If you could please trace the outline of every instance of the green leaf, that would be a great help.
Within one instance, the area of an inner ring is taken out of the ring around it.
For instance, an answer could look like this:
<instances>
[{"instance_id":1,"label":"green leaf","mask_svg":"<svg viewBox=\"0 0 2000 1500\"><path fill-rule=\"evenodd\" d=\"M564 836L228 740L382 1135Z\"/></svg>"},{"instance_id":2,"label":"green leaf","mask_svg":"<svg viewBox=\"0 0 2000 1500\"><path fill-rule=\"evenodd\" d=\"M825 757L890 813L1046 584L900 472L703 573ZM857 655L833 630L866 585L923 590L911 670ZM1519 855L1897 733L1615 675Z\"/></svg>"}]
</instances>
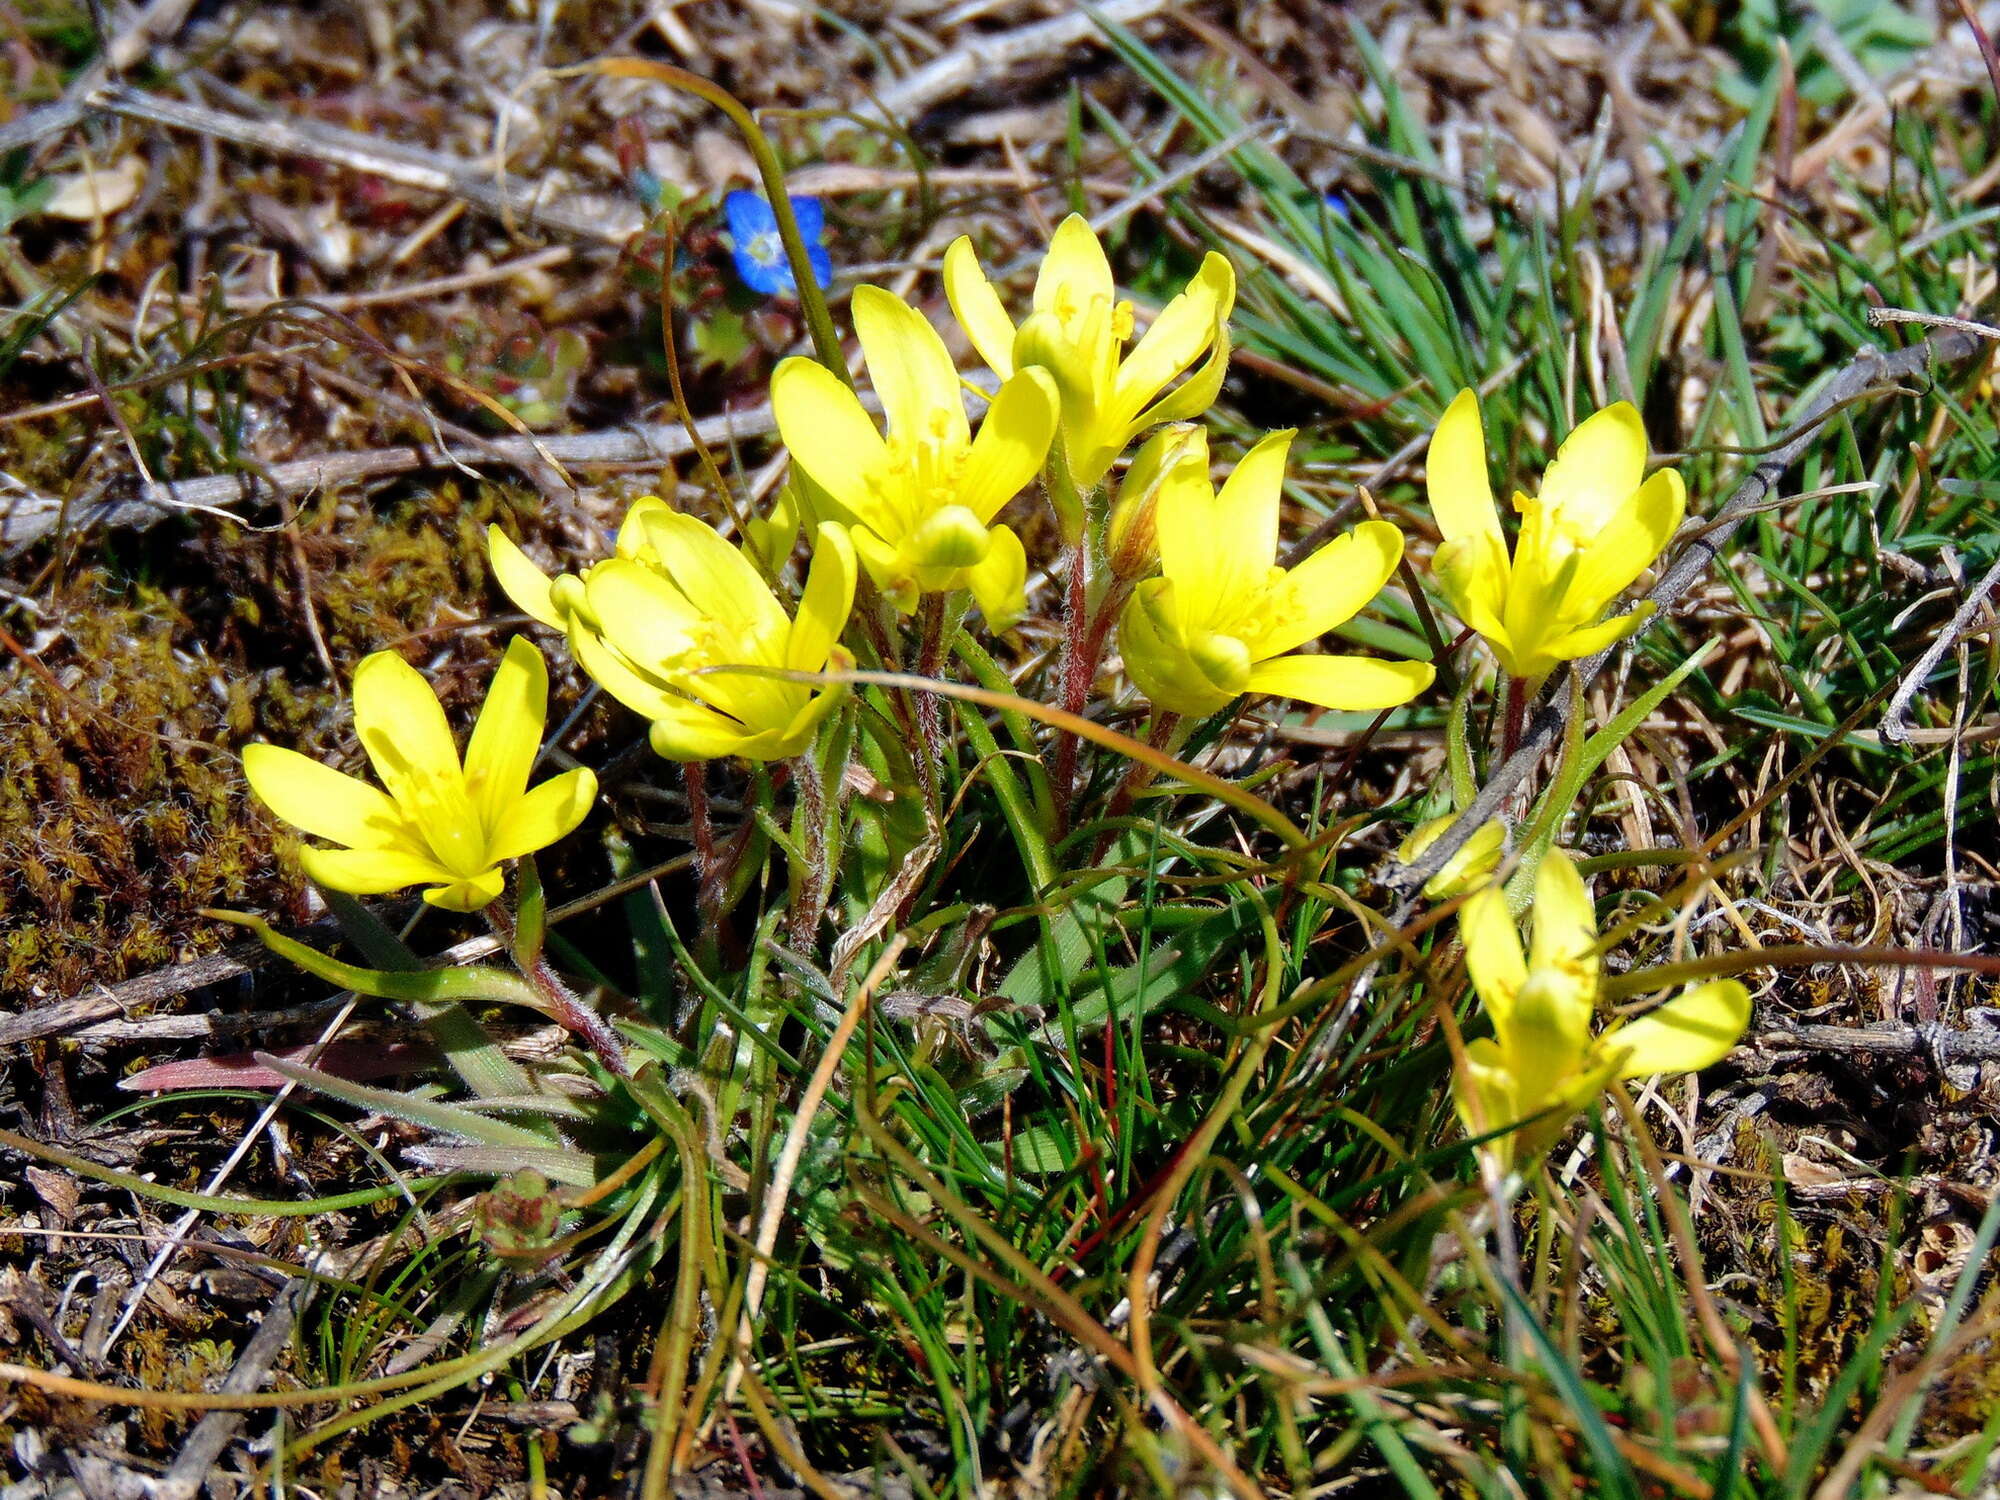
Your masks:
<instances>
[{"instance_id":1,"label":"green leaf","mask_svg":"<svg viewBox=\"0 0 2000 1500\"><path fill-rule=\"evenodd\" d=\"M493 1119L469 1109L412 1093L383 1089L343 1078L266 1053L254 1053L259 1064L327 1096L467 1141L494 1147L545 1149L553 1138L551 1133ZM576 1152L580 1185L587 1185L594 1181L587 1158Z\"/></svg>"}]
</instances>

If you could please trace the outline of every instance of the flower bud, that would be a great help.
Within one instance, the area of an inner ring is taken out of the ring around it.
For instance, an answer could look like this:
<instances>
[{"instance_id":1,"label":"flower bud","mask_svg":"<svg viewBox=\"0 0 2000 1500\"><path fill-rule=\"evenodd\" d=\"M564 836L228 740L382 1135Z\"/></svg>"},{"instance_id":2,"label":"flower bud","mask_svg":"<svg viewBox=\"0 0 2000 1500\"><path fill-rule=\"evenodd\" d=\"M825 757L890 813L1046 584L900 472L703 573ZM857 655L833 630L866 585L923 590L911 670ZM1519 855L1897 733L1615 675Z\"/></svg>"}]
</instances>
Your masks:
<instances>
[{"instance_id":1,"label":"flower bud","mask_svg":"<svg viewBox=\"0 0 2000 1500\"><path fill-rule=\"evenodd\" d=\"M1120 583L1131 583L1150 574L1158 564L1156 513L1161 491L1185 469L1194 477L1206 478L1209 460L1206 431L1196 424L1176 423L1160 429L1138 451L1120 483L1118 499L1110 513L1105 547L1113 575Z\"/></svg>"},{"instance_id":2,"label":"flower bud","mask_svg":"<svg viewBox=\"0 0 2000 1500\"><path fill-rule=\"evenodd\" d=\"M1504 851L1505 826L1496 820L1483 824L1427 883L1422 894L1432 900L1446 900L1475 891L1488 883L1500 864ZM1398 851L1398 859L1406 865L1415 861L1457 820L1457 814L1447 814L1419 825L1403 842Z\"/></svg>"},{"instance_id":3,"label":"flower bud","mask_svg":"<svg viewBox=\"0 0 2000 1500\"><path fill-rule=\"evenodd\" d=\"M776 576L790 559L798 539L801 512L795 482L789 482L778 492L767 517L751 516L745 524L745 552L761 560L768 574Z\"/></svg>"}]
</instances>

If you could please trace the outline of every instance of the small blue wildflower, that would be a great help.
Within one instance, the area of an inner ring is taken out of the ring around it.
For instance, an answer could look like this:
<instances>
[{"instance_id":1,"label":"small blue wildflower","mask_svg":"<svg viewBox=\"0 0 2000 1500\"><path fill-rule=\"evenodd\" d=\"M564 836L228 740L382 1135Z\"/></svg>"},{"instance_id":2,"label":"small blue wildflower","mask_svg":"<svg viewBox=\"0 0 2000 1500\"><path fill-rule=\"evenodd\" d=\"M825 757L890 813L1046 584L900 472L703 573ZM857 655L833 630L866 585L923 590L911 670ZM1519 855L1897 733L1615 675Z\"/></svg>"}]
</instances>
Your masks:
<instances>
[{"instance_id":1,"label":"small blue wildflower","mask_svg":"<svg viewBox=\"0 0 2000 1500\"><path fill-rule=\"evenodd\" d=\"M737 274L751 290L767 295L796 292L797 287L770 203L760 196L747 190L735 190L725 195L724 210ZM789 199L818 285L824 289L830 282L832 273L831 256L823 244L824 216L822 203L817 197L795 196Z\"/></svg>"}]
</instances>

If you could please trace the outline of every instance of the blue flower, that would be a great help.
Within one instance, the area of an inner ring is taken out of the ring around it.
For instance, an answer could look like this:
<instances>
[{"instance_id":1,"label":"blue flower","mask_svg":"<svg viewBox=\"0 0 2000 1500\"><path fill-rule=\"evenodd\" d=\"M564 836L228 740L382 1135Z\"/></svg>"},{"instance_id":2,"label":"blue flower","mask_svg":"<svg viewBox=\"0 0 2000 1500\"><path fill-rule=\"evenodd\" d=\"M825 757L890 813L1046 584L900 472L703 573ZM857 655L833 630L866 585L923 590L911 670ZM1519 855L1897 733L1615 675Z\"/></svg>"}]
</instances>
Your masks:
<instances>
[{"instance_id":1,"label":"blue flower","mask_svg":"<svg viewBox=\"0 0 2000 1500\"><path fill-rule=\"evenodd\" d=\"M746 190L735 190L725 195L724 210L737 273L749 289L767 295L779 293L796 294L797 288L771 205L759 195ZM824 289L832 278L831 256L823 244L824 216L821 201L817 197L794 196L790 200L817 284Z\"/></svg>"}]
</instances>

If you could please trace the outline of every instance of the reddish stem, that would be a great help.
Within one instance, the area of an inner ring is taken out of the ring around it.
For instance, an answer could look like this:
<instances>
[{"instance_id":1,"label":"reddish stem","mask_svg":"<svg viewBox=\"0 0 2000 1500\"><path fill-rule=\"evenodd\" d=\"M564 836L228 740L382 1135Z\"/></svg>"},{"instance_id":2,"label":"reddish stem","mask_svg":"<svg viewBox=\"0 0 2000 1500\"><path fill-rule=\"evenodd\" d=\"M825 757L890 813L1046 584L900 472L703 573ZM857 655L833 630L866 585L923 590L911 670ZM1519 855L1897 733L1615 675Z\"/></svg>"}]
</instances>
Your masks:
<instances>
[{"instance_id":1,"label":"reddish stem","mask_svg":"<svg viewBox=\"0 0 2000 1500\"><path fill-rule=\"evenodd\" d=\"M1110 612L1107 608L1094 623L1089 619L1086 572L1086 543L1081 535L1071 548L1066 592L1063 649L1059 671L1059 706L1069 713L1080 714L1086 705ZM1055 836L1058 840L1067 832L1075 786L1078 751L1077 737L1068 730L1059 730L1052 750L1050 772L1056 823Z\"/></svg>"},{"instance_id":2,"label":"reddish stem","mask_svg":"<svg viewBox=\"0 0 2000 1500\"><path fill-rule=\"evenodd\" d=\"M1525 678L1510 677L1507 682L1503 712L1503 731L1501 757L1503 763L1512 756L1521 743L1525 730L1529 683Z\"/></svg>"},{"instance_id":3,"label":"reddish stem","mask_svg":"<svg viewBox=\"0 0 2000 1500\"><path fill-rule=\"evenodd\" d=\"M944 759L944 737L941 699L937 694L919 690L914 697L919 742L913 758L928 801L934 810L938 807L937 771ZM923 594L920 608L921 630L917 675L935 679L941 675L944 656L945 595L941 592Z\"/></svg>"},{"instance_id":4,"label":"reddish stem","mask_svg":"<svg viewBox=\"0 0 2000 1500\"><path fill-rule=\"evenodd\" d=\"M501 901L489 903L485 913L497 936L532 987L548 1002L553 1018L569 1032L584 1042L616 1077L630 1077L632 1072L621 1041L608 1023L572 992L539 951L525 956L516 951L517 931L513 915Z\"/></svg>"}]
</instances>

